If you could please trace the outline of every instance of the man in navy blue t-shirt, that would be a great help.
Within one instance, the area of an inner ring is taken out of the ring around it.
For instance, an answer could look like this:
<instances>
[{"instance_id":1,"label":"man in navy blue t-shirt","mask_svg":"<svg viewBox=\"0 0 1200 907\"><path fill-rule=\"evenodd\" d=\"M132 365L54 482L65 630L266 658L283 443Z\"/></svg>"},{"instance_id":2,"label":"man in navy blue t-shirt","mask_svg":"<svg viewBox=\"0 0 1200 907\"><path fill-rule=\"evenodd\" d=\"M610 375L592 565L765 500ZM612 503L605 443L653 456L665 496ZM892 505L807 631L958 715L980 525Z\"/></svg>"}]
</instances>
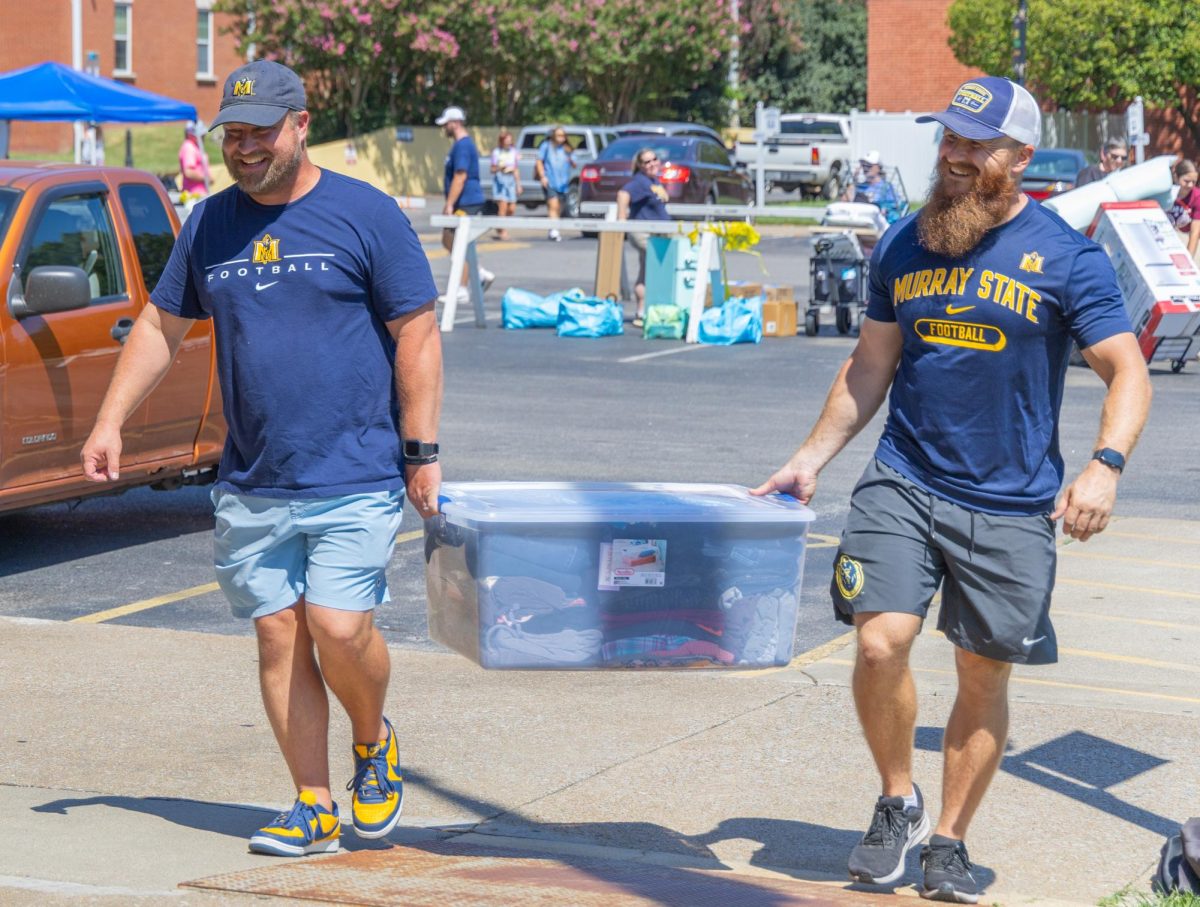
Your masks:
<instances>
[{"instance_id":1,"label":"man in navy blue t-shirt","mask_svg":"<svg viewBox=\"0 0 1200 907\"><path fill-rule=\"evenodd\" d=\"M250 838L253 851L290 856L338 850L340 816L331 796L328 759L328 686L347 710L353 733L352 825L363 838L383 837L397 824L403 797L396 733L382 712L390 668L387 648L373 621L374 607L388 600L385 571L394 543L405 492L423 518L436 512L440 475L437 444L443 366L430 269L411 225L391 198L364 183L315 167L305 152L309 121L303 84L293 71L273 61L255 61L229 75L215 126L224 125L223 156L236 185L201 202L184 224L167 265L124 349L92 434L81 451L86 476L98 482L119 478L121 426L162 377L195 320L213 318L219 381L228 433L213 497L216 513L214 549L218 579L236 614L255 620L264 705L298 793L295 804Z\"/></svg>"},{"instance_id":2,"label":"man in navy blue t-shirt","mask_svg":"<svg viewBox=\"0 0 1200 907\"><path fill-rule=\"evenodd\" d=\"M917 698L907 658L935 592L942 587L938 627L956 647L958 695L945 732L942 812L922 855L925 897L974 904L980 892L962 839L1003 754L1007 730L1007 685L1013 663L1052 664L1058 654L1049 609L1055 569L1055 524L1062 517L1065 533L1082 542L1105 528L1113 508L1119 476L1147 417L1151 393L1147 370L1129 325L1112 267L1101 249L1020 191L1020 179L1040 138L1040 111L1030 93L1008 80L986 76L961 85L945 112L927 118L943 124L935 183L925 207L892 226L875 249L870 266L870 300L856 347L838 375L815 427L799 449L756 493L783 491L809 501L821 469L867 424L890 391L888 417L873 459L854 491L831 585L836 615L857 629L858 655L852 680L856 707L883 786L869 830L849 858L852 879L888 885L903 875L905 853L931 830L922 797L911 776ZM1060 493L1064 469L1058 443L1059 410L1072 340L1108 387L1095 454L1081 474Z\"/></svg>"},{"instance_id":3,"label":"man in navy blue t-shirt","mask_svg":"<svg viewBox=\"0 0 1200 907\"><path fill-rule=\"evenodd\" d=\"M443 215L461 214L476 215L482 211L485 199L480 178L480 162L477 148L465 126L466 113L460 107L450 106L434 121L453 142L445 160L443 185L445 198ZM463 265L461 284L456 295L456 302L463 303L469 300L468 282L469 278L467 264ZM479 273L484 290L495 280L495 274L480 265ZM454 229L443 229L442 240L447 253L453 250Z\"/></svg>"}]
</instances>

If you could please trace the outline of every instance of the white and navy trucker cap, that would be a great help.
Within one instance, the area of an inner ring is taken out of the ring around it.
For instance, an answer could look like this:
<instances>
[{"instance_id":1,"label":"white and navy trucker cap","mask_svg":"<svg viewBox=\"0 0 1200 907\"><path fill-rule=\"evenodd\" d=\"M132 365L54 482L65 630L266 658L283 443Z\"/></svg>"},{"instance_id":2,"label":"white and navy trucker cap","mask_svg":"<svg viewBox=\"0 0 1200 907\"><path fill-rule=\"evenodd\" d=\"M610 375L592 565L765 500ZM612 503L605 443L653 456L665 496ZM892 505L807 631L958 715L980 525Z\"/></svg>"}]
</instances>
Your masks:
<instances>
[{"instance_id":1,"label":"white and navy trucker cap","mask_svg":"<svg viewBox=\"0 0 1200 907\"><path fill-rule=\"evenodd\" d=\"M1041 135L1041 113L1033 96L1023 87L1005 78L985 76L964 83L957 89L948 108L942 113L921 116L916 119L917 123L937 122L961 136L972 140L985 141L1006 136L1024 144L1038 146Z\"/></svg>"}]
</instances>

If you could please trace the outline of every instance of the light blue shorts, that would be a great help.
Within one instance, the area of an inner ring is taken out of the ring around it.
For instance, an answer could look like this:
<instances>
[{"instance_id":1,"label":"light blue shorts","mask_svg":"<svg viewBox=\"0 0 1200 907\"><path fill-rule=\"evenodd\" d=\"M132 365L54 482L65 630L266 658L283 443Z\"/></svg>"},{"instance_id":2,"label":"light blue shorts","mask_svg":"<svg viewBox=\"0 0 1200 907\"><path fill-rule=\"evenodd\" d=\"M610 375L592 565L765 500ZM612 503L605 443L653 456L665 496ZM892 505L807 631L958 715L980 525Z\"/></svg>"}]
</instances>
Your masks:
<instances>
[{"instance_id":1,"label":"light blue shorts","mask_svg":"<svg viewBox=\"0 0 1200 907\"><path fill-rule=\"evenodd\" d=\"M348 611L368 611L389 600L385 574L402 516L403 490L355 494L325 498L293 500L253 496L215 489L211 495L215 506L214 558L217 578L235 616L257 619L291 607L303 596L307 603Z\"/></svg>"}]
</instances>

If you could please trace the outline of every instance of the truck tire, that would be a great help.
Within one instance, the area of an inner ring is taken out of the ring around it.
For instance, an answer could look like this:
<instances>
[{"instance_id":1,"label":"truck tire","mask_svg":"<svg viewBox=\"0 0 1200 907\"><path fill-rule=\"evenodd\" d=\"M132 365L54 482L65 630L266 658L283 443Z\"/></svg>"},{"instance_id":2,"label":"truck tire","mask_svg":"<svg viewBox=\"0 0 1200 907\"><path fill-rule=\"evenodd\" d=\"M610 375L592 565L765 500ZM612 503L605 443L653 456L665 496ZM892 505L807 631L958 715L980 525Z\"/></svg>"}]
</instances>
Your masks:
<instances>
[{"instance_id":1,"label":"truck tire","mask_svg":"<svg viewBox=\"0 0 1200 907\"><path fill-rule=\"evenodd\" d=\"M498 205L494 200L490 199L485 201L481 210L481 214L485 216L496 216L499 212Z\"/></svg>"},{"instance_id":2,"label":"truck tire","mask_svg":"<svg viewBox=\"0 0 1200 907\"><path fill-rule=\"evenodd\" d=\"M833 171L830 176L822 185L819 192L820 196L826 200L836 200L840 194L841 188L841 183L839 171Z\"/></svg>"}]
</instances>

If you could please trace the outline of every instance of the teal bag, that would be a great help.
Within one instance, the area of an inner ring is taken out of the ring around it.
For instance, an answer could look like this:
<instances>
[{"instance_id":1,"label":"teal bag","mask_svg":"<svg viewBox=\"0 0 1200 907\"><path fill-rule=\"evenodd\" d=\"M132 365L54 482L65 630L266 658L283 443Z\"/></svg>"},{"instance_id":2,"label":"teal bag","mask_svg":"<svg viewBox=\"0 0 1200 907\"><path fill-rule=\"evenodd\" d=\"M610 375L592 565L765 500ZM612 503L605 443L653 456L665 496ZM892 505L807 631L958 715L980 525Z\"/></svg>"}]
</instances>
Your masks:
<instances>
[{"instance_id":1,"label":"teal bag","mask_svg":"<svg viewBox=\"0 0 1200 907\"><path fill-rule=\"evenodd\" d=\"M701 317L698 332L699 343L717 345L730 345L738 343L760 343L763 334L762 313L763 296L752 297L730 297L721 305L706 310Z\"/></svg>"},{"instance_id":2,"label":"teal bag","mask_svg":"<svg viewBox=\"0 0 1200 907\"><path fill-rule=\"evenodd\" d=\"M672 305L651 305L646 308L644 323L644 339L685 339L688 319L688 313L686 309L680 306Z\"/></svg>"},{"instance_id":3,"label":"teal bag","mask_svg":"<svg viewBox=\"0 0 1200 907\"><path fill-rule=\"evenodd\" d=\"M575 288L558 292L545 297L527 290L511 287L504 292L501 303L502 313L502 324L505 329L544 328L556 328L559 303L564 299L582 299L585 295L583 289Z\"/></svg>"},{"instance_id":4,"label":"teal bag","mask_svg":"<svg viewBox=\"0 0 1200 907\"><path fill-rule=\"evenodd\" d=\"M595 338L623 334L623 308L614 298L600 299L593 296L581 299L565 299L560 302L557 317L557 335L564 337Z\"/></svg>"}]
</instances>

